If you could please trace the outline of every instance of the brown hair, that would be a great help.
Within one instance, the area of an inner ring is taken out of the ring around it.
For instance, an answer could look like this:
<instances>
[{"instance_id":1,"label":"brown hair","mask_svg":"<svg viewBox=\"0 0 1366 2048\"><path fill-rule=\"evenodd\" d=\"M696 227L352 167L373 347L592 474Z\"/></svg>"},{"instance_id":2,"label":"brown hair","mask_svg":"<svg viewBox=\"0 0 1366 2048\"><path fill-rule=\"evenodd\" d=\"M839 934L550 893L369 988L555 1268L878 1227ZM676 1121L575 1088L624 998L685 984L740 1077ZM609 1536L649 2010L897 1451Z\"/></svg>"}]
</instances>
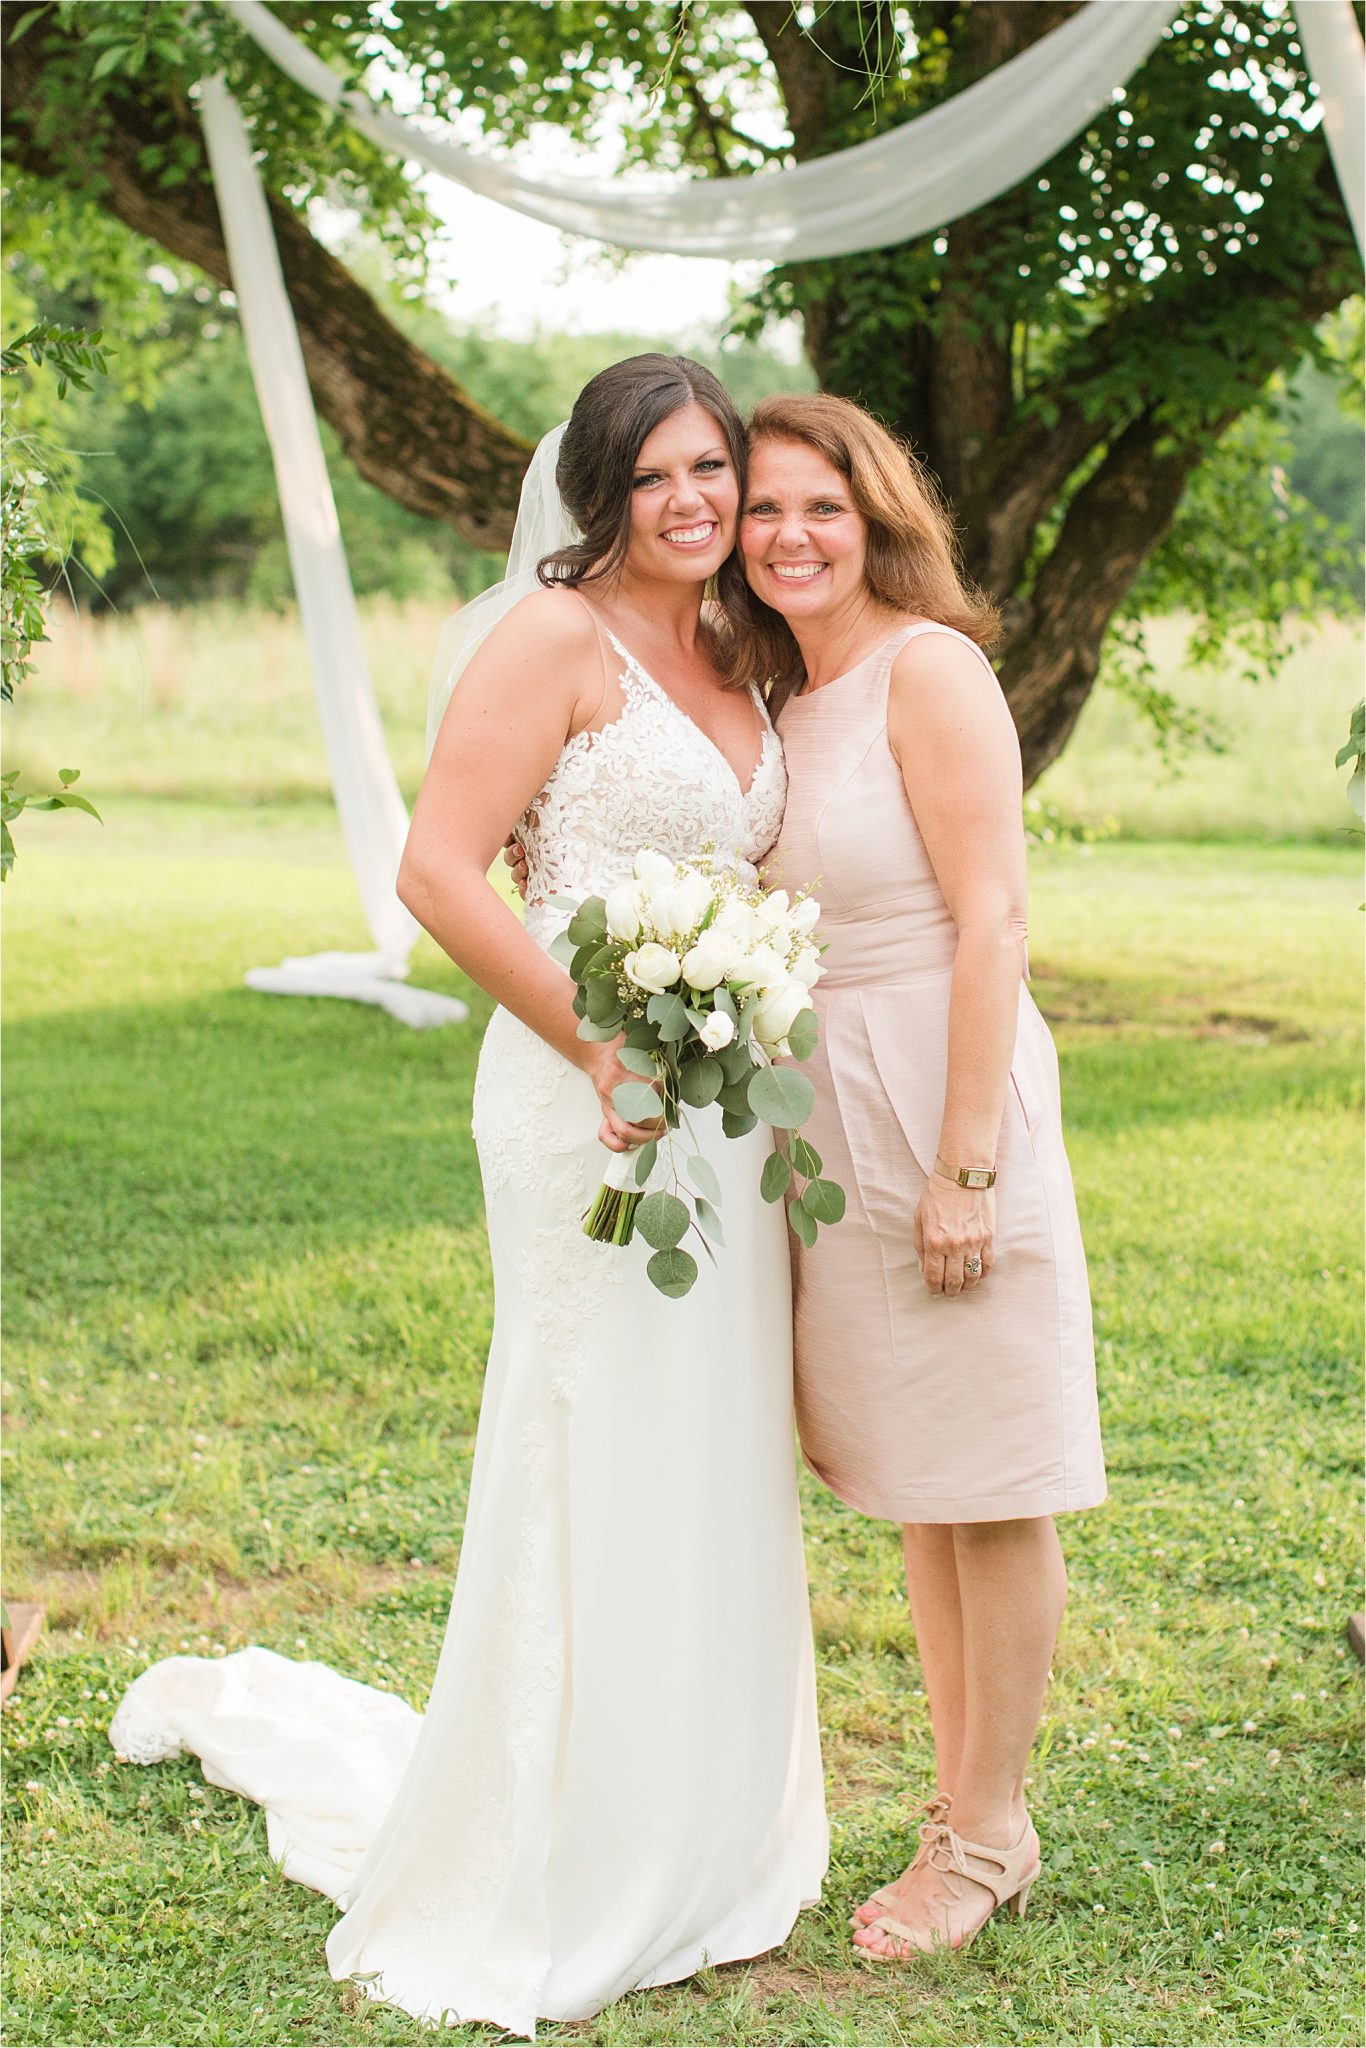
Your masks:
<instances>
[{"instance_id":1,"label":"brown hair","mask_svg":"<svg viewBox=\"0 0 1366 2048\"><path fill-rule=\"evenodd\" d=\"M556 468L556 484L565 506L582 531L583 539L542 558L536 571L541 584L575 586L610 576L621 566L631 540L633 480L642 444L665 419L694 402L714 417L727 446L742 492L746 465L746 442L742 417L714 373L687 356L648 352L612 364L588 381L576 400L561 443Z\"/></svg>"},{"instance_id":2,"label":"brown hair","mask_svg":"<svg viewBox=\"0 0 1366 2048\"><path fill-rule=\"evenodd\" d=\"M759 402L749 419L748 438L750 453L766 439L803 443L824 457L847 482L853 503L869 528L864 574L870 597L891 611L914 614L955 628L985 647L999 635L998 614L990 599L963 581L953 525L931 479L908 445L852 401L820 394L776 394ZM784 618L749 589L738 547L717 578L728 629L724 655L728 682L756 681L771 686L775 702L780 703L802 682L804 670L797 642Z\"/></svg>"}]
</instances>

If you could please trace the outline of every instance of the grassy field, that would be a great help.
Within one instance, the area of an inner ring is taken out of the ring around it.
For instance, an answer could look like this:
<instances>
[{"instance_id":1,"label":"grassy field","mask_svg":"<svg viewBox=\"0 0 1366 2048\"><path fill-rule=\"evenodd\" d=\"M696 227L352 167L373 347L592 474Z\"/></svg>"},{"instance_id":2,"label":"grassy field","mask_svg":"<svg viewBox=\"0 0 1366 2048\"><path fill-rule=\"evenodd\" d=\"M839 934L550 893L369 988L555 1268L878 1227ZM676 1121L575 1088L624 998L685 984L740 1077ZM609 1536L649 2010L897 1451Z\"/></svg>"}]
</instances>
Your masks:
<instances>
[{"instance_id":1,"label":"grassy field","mask_svg":"<svg viewBox=\"0 0 1366 2048\"><path fill-rule=\"evenodd\" d=\"M41 819L9 901L9 1584L49 1601L50 1635L4 1723L8 1747L10 2039L31 2042L416 2041L417 2030L329 1985L319 1959L330 1908L273 1877L259 1817L177 1765L146 1773L112 1764L102 1733L119 1689L151 1656L258 1641L317 1654L420 1701L435 1658L458 1541L490 1301L467 1119L475 1032L415 1035L358 1008L256 999L238 986L241 969L309 936L324 945L360 936L329 825L306 815L122 804L104 837ZM1050 1871L1038 1921L985 1937L963 1962L883 1976L851 1963L842 1919L850 1901L898 1860L898 1790L927 1781L926 1717L888 1529L862 1524L808 1483L807 1512L837 1852L828 1901L777 1959L627 2002L566 2040L611 2042L1344 2041L1355 2038L1355 1734L1360 1682L1339 1634L1356 1573L1356 900L1354 864L1331 850L1106 847L1036 859L1036 986L1062 1040L1073 1150L1093 1257L1114 1504L1067 1526L1074 1592L1033 1785Z\"/></svg>"},{"instance_id":2,"label":"grassy field","mask_svg":"<svg viewBox=\"0 0 1366 2048\"><path fill-rule=\"evenodd\" d=\"M364 942L333 819L315 802L317 745L290 693L270 724L263 647L249 648L205 732L208 643L177 736L150 710L137 746L94 689L66 731L32 693L60 748L111 787L179 789L177 802L119 793L103 830L83 818L26 819L8 910L7 1590L48 1602L49 1630L6 1713L7 2036L12 2043L418 2043L423 2030L327 1980L320 1949L333 1909L273 1872L260 1814L203 1784L190 1761L143 1771L114 1761L104 1733L121 1688L151 1659L186 1648L210 1655L253 1641L321 1657L421 1704L435 1660L458 1550L491 1304L468 1101L484 1001L424 944L415 978L471 995L474 1026L419 1035L359 1006L264 999L241 987L242 970L297 949ZM1360 2040L1359 1671L1341 1636L1359 1584L1360 858L1346 838L1335 845L1124 843L1042 850L1033 858L1035 990L1059 1037L1072 1153L1091 1254L1112 1502L1063 1524L1073 1589L1030 1788L1047 1864L1027 1922L990 1928L965 1957L887 1971L853 1960L846 1912L903 1859L905 1801L931 1782L926 1703L901 1598L896 1539L803 1480L835 1851L827 1896L778 1955L625 2000L592 2023L544 2030L567 2048L705 2044L1343 2044Z\"/></svg>"},{"instance_id":3,"label":"grassy field","mask_svg":"<svg viewBox=\"0 0 1366 2048\"><path fill-rule=\"evenodd\" d=\"M329 787L301 632L293 615L208 607L186 612L151 607L93 624L60 615L33 682L20 695L11 732L10 759L37 780L50 780L59 766L80 766L91 796L141 794L256 803L328 799ZM1159 680L1222 735L1226 751L1194 750L1169 763L1128 701L1104 689L1094 694L1064 755L1039 785L1038 796L1083 819L1113 819L1131 837L1337 840L1342 830L1341 783L1330 768L1361 690L1361 635L1334 621L1302 628L1296 653L1278 678L1249 685L1234 663L1221 672L1185 672L1182 622L1162 619L1149 629ZM428 674L442 617L439 606L371 600L361 608L366 643L398 775L411 798L422 772Z\"/></svg>"}]
</instances>

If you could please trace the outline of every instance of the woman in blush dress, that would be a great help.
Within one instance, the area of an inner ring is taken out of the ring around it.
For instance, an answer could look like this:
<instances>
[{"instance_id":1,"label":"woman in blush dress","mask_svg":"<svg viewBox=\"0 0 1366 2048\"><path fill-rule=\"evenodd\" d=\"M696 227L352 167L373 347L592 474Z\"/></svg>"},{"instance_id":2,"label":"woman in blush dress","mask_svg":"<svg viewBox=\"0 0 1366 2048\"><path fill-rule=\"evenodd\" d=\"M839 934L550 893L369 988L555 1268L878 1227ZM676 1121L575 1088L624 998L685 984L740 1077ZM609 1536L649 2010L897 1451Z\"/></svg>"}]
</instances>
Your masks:
<instances>
[{"instance_id":1,"label":"woman in blush dress","mask_svg":"<svg viewBox=\"0 0 1366 2048\"><path fill-rule=\"evenodd\" d=\"M902 1525L908 1592L933 1720L938 1782L911 1866L855 1914L858 1947L883 1959L969 1939L1001 1903L1022 1912L1041 1860L1023 1786L1066 1592L1055 1514L1096 1505L1105 1497L1086 1268L1061 1126L1056 1058L1049 1033L1025 986L1026 889L1019 749L1007 705L980 644L994 633L992 609L959 581L948 522L910 454L855 405L821 395L766 399L750 421L750 468L739 533L748 593L727 586L733 676L769 677L790 779L784 825L766 879L817 892L828 949L816 994L822 1040L809 1067L818 1103L805 1132L850 1196L845 1222L794 1254L797 1411L804 1453L815 1471L853 1508Z\"/></svg>"}]
</instances>

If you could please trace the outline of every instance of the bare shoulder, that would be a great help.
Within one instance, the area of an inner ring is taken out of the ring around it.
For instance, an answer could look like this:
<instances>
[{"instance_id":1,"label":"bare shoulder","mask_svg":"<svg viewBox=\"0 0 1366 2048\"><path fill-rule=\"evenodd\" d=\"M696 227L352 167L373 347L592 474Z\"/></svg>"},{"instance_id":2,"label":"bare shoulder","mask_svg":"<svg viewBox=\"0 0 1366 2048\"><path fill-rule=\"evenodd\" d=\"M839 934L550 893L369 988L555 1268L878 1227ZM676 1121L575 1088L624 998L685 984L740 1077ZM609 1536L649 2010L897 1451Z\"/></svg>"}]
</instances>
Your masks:
<instances>
[{"instance_id":1,"label":"bare shoulder","mask_svg":"<svg viewBox=\"0 0 1366 2048\"><path fill-rule=\"evenodd\" d=\"M521 598L495 628L485 646L503 659L520 665L528 660L571 666L596 653L597 639L596 626L585 601L567 588L540 588Z\"/></svg>"},{"instance_id":2,"label":"bare shoulder","mask_svg":"<svg viewBox=\"0 0 1366 2048\"><path fill-rule=\"evenodd\" d=\"M1006 772L1018 772L1019 749L1014 722L997 675L980 649L947 631L919 634L898 652L893 663L888 705L888 737L894 755L907 775L938 780L967 761L998 758Z\"/></svg>"}]
</instances>

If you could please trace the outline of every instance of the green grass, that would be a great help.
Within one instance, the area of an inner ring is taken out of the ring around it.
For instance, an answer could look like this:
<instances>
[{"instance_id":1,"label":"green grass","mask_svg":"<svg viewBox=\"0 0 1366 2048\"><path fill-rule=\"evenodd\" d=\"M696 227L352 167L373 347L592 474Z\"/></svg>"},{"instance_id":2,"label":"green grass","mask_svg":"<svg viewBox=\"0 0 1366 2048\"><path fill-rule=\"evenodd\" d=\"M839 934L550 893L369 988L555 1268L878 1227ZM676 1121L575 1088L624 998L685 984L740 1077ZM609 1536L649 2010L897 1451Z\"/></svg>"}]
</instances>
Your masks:
<instances>
[{"instance_id":1,"label":"green grass","mask_svg":"<svg viewBox=\"0 0 1366 2048\"><path fill-rule=\"evenodd\" d=\"M203 1783L189 1760L146 1771L114 1763L104 1732L119 1692L150 1658L259 1643L315 1655L421 1703L436 1659L459 1542L491 1302L468 1107L478 1028L414 1034L359 1006L257 998L241 972L293 949L364 942L333 822L324 810L122 800L103 829L71 817L27 820L8 909L8 1591L48 1602L48 1631L5 1716L9 2039L17 2043L417 2043L422 2030L326 1978L321 1946L333 1909L273 1873L260 1814ZM1073 1589L1030 1787L1047 1863L1026 1923L991 1928L965 1957L886 1972L852 1961L846 1913L903 1859L905 1802L931 1782L926 1705L900 1589L896 1537L803 1482L835 1845L827 1896L778 1955L624 2001L591 2023L545 2030L564 2044L1348 2043L1359 2039L1357 1776L1361 1675L1341 1636L1358 1587L1360 880L1352 848L1110 844L1034 857L1035 992L1058 1025L1073 1161L1092 1260L1112 1503L1063 1524ZM457 990L461 978L424 945L418 977Z\"/></svg>"},{"instance_id":2,"label":"green grass","mask_svg":"<svg viewBox=\"0 0 1366 2048\"><path fill-rule=\"evenodd\" d=\"M34 783L50 784L58 767L77 766L95 802L135 794L262 802L327 801L329 787L303 638L294 614L208 606L185 611L153 606L93 622L58 613L35 676L14 707L8 757ZM1226 751L1194 750L1164 762L1149 728L1125 699L1101 689L1089 699L1068 749L1039 785L1039 796L1084 819L1114 819L1126 836L1336 840L1343 829L1342 776L1331 768L1361 689L1361 636L1339 622L1306 623L1297 630L1297 650L1279 677L1249 684L1235 662L1213 673L1185 670L1183 622L1158 618L1149 636L1160 682L1217 729ZM443 613L439 604L369 599L361 607L362 626L396 770L410 797L422 773L428 677Z\"/></svg>"}]
</instances>

